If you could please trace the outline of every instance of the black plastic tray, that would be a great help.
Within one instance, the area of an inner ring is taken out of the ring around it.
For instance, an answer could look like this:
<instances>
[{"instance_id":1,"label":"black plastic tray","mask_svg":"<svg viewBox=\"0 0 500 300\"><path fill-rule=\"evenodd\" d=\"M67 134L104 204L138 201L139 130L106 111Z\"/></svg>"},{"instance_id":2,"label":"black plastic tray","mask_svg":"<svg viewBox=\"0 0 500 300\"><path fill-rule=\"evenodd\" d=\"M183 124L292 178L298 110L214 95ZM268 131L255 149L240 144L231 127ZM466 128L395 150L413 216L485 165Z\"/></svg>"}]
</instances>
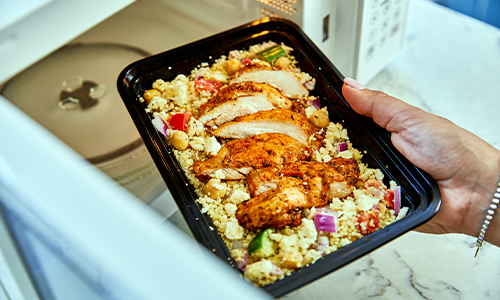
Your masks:
<instances>
[{"instance_id":1,"label":"black plastic tray","mask_svg":"<svg viewBox=\"0 0 500 300\"><path fill-rule=\"evenodd\" d=\"M344 99L341 92L344 77L296 24L286 20L268 18L241 26L189 44L138 61L126 67L119 76L117 83L119 92L160 173L197 241L206 247L237 270L235 263L216 230L209 229L215 227L207 214L202 214L196 201L197 197L165 140L155 129L138 98L146 89L150 89L154 81L160 78L166 81L172 80L179 74L189 74L192 69L203 62L213 63L215 59L235 49L246 49L251 45L271 40L279 43L283 42L294 49L293 55L297 58L301 69L317 79L316 88L310 93L320 97L322 106L328 106L331 122L341 122L347 130L353 146L361 151L366 151L363 161L373 168L380 168L385 176L385 181L393 180L402 188L402 205L410 208L406 217L344 247L291 275L262 288L275 297L279 297L311 282L357 259L432 218L440 207L440 194L436 184L429 176L410 163L392 146L389 133L375 124L372 120L355 113Z\"/></svg>"}]
</instances>

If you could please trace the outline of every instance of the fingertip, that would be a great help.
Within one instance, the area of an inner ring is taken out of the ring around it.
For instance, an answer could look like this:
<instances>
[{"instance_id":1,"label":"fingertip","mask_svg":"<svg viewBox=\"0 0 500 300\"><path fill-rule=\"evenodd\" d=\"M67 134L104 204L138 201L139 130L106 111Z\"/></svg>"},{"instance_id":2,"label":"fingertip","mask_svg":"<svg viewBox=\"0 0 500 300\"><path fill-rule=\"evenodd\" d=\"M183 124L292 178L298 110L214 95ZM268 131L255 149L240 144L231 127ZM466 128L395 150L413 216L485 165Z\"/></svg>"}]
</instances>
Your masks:
<instances>
[{"instance_id":1,"label":"fingertip","mask_svg":"<svg viewBox=\"0 0 500 300\"><path fill-rule=\"evenodd\" d=\"M354 79L350 77L345 77L344 79L344 83L350 87L351 87L355 89L361 90L365 88L363 85Z\"/></svg>"}]
</instances>

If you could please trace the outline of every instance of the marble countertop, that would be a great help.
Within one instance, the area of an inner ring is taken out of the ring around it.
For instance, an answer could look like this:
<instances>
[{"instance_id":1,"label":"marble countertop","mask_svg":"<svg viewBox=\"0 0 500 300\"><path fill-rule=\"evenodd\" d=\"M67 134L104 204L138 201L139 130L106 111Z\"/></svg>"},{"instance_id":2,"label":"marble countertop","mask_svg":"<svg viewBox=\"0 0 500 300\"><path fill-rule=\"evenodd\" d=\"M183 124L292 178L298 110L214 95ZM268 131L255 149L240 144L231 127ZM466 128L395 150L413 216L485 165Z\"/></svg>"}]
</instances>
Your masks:
<instances>
[{"instance_id":1,"label":"marble countertop","mask_svg":"<svg viewBox=\"0 0 500 300\"><path fill-rule=\"evenodd\" d=\"M460 126L474 133L500 150L500 122L496 122L500 108L500 30L488 25L425 0L411 0L404 48L388 66L365 86L369 88L381 90L429 112L448 118ZM476 238L462 235L432 235L410 232L341 269L283 297L287 300L312 299L500 299L500 286L496 283L500 277L500 248L485 243L478 256L474 259Z\"/></svg>"}]
</instances>

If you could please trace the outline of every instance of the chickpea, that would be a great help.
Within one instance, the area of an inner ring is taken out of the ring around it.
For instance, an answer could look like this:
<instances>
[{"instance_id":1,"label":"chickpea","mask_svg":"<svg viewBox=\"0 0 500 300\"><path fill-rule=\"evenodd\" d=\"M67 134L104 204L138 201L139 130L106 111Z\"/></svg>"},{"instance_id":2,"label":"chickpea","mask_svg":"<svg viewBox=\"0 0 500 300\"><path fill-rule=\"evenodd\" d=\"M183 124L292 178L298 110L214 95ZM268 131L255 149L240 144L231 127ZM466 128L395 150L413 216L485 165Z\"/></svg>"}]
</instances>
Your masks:
<instances>
[{"instance_id":1,"label":"chickpea","mask_svg":"<svg viewBox=\"0 0 500 300\"><path fill-rule=\"evenodd\" d=\"M146 90L143 95L143 99L145 100L146 104L149 104L153 98L154 97L159 97L161 96L161 92L155 89L149 89L151 90Z\"/></svg>"},{"instance_id":2,"label":"chickpea","mask_svg":"<svg viewBox=\"0 0 500 300\"><path fill-rule=\"evenodd\" d=\"M312 114L309 118L309 119L316 127L323 128L327 128L329 124L329 118L326 112L322 110L318 110Z\"/></svg>"},{"instance_id":3,"label":"chickpea","mask_svg":"<svg viewBox=\"0 0 500 300\"><path fill-rule=\"evenodd\" d=\"M204 191L206 195L213 199L222 198L224 197L227 191L227 184L223 183L220 179L210 179L205 186Z\"/></svg>"},{"instance_id":4,"label":"chickpea","mask_svg":"<svg viewBox=\"0 0 500 300\"><path fill-rule=\"evenodd\" d=\"M274 63L276 67L284 68L288 68L290 65L290 59L284 56L277 58L275 62L276 63Z\"/></svg>"},{"instance_id":5,"label":"chickpea","mask_svg":"<svg viewBox=\"0 0 500 300\"><path fill-rule=\"evenodd\" d=\"M288 269L296 269L302 267L303 257L301 253L297 251L286 251L288 252L281 253L279 259L281 266L282 266Z\"/></svg>"},{"instance_id":6,"label":"chickpea","mask_svg":"<svg viewBox=\"0 0 500 300\"><path fill-rule=\"evenodd\" d=\"M365 187L365 183L361 180L358 180L355 185L355 186L357 189L361 189Z\"/></svg>"},{"instance_id":7,"label":"chickpea","mask_svg":"<svg viewBox=\"0 0 500 300\"><path fill-rule=\"evenodd\" d=\"M172 136L170 141L172 146L177 149L180 150L186 150L189 144L189 138L187 134L185 132L181 131L176 131Z\"/></svg>"},{"instance_id":8,"label":"chickpea","mask_svg":"<svg viewBox=\"0 0 500 300\"><path fill-rule=\"evenodd\" d=\"M224 67L228 75L233 75L238 71L240 70L242 66L241 62L235 59L230 59L226 61L225 60Z\"/></svg>"}]
</instances>

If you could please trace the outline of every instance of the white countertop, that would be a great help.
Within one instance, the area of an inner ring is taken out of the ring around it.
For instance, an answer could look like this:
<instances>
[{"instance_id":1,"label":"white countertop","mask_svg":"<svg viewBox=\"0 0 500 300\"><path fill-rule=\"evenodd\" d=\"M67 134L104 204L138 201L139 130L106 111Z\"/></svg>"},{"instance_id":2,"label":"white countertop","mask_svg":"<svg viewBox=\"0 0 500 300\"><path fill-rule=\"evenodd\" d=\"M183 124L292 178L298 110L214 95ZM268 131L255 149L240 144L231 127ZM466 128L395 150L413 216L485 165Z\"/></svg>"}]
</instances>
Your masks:
<instances>
[{"instance_id":1,"label":"white countertop","mask_svg":"<svg viewBox=\"0 0 500 300\"><path fill-rule=\"evenodd\" d=\"M404 49L385 69L365 86L369 88L381 90L432 113L445 117L475 134L500 149L500 123L497 118L500 108L500 30L486 24L424 0L411 0ZM474 259L476 238L462 235L443 235L439 236L410 232L343 268L283 297L288 300L305 299L499 299L500 291L498 280L500 273L500 248L485 243L478 256Z\"/></svg>"}]
</instances>

